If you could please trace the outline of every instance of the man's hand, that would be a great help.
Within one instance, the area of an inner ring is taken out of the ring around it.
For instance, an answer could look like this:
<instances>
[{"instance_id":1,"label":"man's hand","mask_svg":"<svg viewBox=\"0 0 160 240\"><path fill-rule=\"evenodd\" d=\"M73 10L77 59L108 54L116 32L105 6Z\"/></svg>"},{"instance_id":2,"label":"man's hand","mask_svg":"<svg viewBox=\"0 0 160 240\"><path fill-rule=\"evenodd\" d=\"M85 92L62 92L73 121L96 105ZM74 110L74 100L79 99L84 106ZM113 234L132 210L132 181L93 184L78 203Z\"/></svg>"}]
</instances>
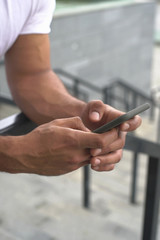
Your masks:
<instances>
[{"instance_id":1,"label":"man's hand","mask_svg":"<svg viewBox=\"0 0 160 240\"><path fill-rule=\"evenodd\" d=\"M98 157L103 163L100 167L99 171L107 171L113 169L113 165L119 161L121 157L121 150L116 150L121 148L124 143L121 137L119 137L118 131L115 129L101 135L90 132L83 124L79 117L56 120L49 123L44 124L38 127L27 135L15 137L9 137L9 141L7 143L7 137L1 137L6 141L4 145L8 150L6 151L8 155L4 160L2 157L1 171L7 171L13 173L31 173L54 176L68 173L86 165L91 163L93 170L94 168L94 163L98 161L97 157L97 149L101 149L102 156ZM1 147L5 141L1 141ZM109 153L106 157L103 153ZM6 147L8 143L10 147Z\"/></svg>"},{"instance_id":2,"label":"man's hand","mask_svg":"<svg viewBox=\"0 0 160 240\"><path fill-rule=\"evenodd\" d=\"M93 130L105 124L122 115L125 112L122 112L110 106L105 104L102 101L96 100L88 103L85 107L82 112L81 117L85 125L86 126L91 130ZM138 115L124 123L119 126L119 130L127 132L135 130L141 125L141 119Z\"/></svg>"},{"instance_id":3,"label":"man's hand","mask_svg":"<svg viewBox=\"0 0 160 240\"><path fill-rule=\"evenodd\" d=\"M56 120L44 125L42 125L32 132L27 136L29 145L26 148L30 154L26 156L22 159L23 164L28 167L29 171L35 172L39 174L50 175L59 175L67 173L75 170L81 167L91 163L93 170L95 167L94 165L97 160L97 149L101 149L103 155L109 152L114 152L104 156L98 158L104 161L99 170L107 171L112 170L115 164L120 161L122 154L121 150L116 150L123 147L124 143L124 137L119 137L118 131L115 129L107 133L101 135L92 133L85 127L79 117L74 118L62 119Z\"/></svg>"},{"instance_id":4,"label":"man's hand","mask_svg":"<svg viewBox=\"0 0 160 240\"><path fill-rule=\"evenodd\" d=\"M135 129L139 127L141 123L141 119L139 116L135 116L134 118L122 124L118 127L117 131L119 131L119 136L116 141L109 145L108 146L107 144L105 149L99 149L91 150L92 157L91 164L92 168L99 171L112 170L114 167L114 162L116 163L121 159L122 155L122 150L124 146L125 142L126 132L135 130ZM118 117L124 113L115 109L108 105L106 105L101 101L92 101L87 104L83 110L81 117L85 125L86 126L91 130L93 130L109 122Z\"/></svg>"}]
</instances>

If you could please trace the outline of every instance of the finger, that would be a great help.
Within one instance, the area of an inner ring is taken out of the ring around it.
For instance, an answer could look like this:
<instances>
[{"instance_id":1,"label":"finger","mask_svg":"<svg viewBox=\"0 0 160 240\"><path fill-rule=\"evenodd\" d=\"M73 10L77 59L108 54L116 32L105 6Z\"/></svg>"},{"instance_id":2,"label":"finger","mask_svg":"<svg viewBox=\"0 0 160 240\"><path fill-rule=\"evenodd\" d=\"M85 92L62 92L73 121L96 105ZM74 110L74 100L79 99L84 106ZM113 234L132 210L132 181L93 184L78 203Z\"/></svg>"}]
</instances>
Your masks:
<instances>
[{"instance_id":1,"label":"finger","mask_svg":"<svg viewBox=\"0 0 160 240\"><path fill-rule=\"evenodd\" d=\"M91 131L87 128L85 126L82 121L80 117L76 116L77 117L66 118L62 119L58 119L51 122L54 124L54 125L62 127L66 127L74 129L76 129L89 132Z\"/></svg>"},{"instance_id":2,"label":"finger","mask_svg":"<svg viewBox=\"0 0 160 240\"><path fill-rule=\"evenodd\" d=\"M119 162L122 156L122 152L123 152L121 148L120 150L114 151L116 152L109 153L105 155L101 155L96 157L92 157L90 160L92 166L101 166L101 167L106 165L107 164L115 164Z\"/></svg>"},{"instance_id":3,"label":"finger","mask_svg":"<svg viewBox=\"0 0 160 240\"><path fill-rule=\"evenodd\" d=\"M124 114L126 113L124 112L123 112L114 108L109 105L106 105L106 110L108 114L106 115L108 116L107 120L108 122L113 120L117 118L118 117L119 117Z\"/></svg>"},{"instance_id":4,"label":"finger","mask_svg":"<svg viewBox=\"0 0 160 240\"><path fill-rule=\"evenodd\" d=\"M139 127L141 125L142 121L141 117L137 115L135 117L122 124L121 123L120 130L123 131L132 131Z\"/></svg>"},{"instance_id":5,"label":"finger","mask_svg":"<svg viewBox=\"0 0 160 240\"><path fill-rule=\"evenodd\" d=\"M98 167L100 166L94 167L91 166L92 169L96 171L102 172L103 171L111 171L115 168L115 164L108 164L104 167L102 168Z\"/></svg>"},{"instance_id":6,"label":"finger","mask_svg":"<svg viewBox=\"0 0 160 240\"><path fill-rule=\"evenodd\" d=\"M100 156L97 158L95 157L91 158L91 165L92 169L100 171L104 171L108 170L108 166L111 167L109 166L117 164L121 159L122 157L122 151L123 153L122 149L121 149L106 155Z\"/></svg>"},{"instance_id":7,"label":"finger","mask_svg":"<svg viewBox=\"0 0 160 240\"><path fill-rule=\"evenodd\" d=\"M103 142L100 148L92 149L91 150L91 155L94 156L100 155L104 153L109 152L110 152L109 146L119 138L119 130L115 128L110 131L107 131L109 132L102 134L98 134L101 136L99 137L104 136L103 139L101 137L101 141L103 141ZM107 150L108 148L108 151Z\"/></svg>"},{"instance_id":8,"label":"finger","mask_svg":"<svg viewBox=\"0 0 160 240\"><path fill-rule=\"evenodd\" d=\"M69 164L76 165L80 165L80 166L84 164L86 161L90 161L91 156L90 153L89 149L83 149L85 150L80 149L78 150L72 150L72 155L70 159L68 161Z\"/></svg>"},{"instance_id":9,"label":"finger","mask_svg":"<svg viewBox=\"0 0 160 240\"><path fill-rule=\"evenodd\" d=\"M101 155L107 154L108 153L113 152L120 149L124 149L123 148L125 144L126 134L126 132L120 132L119 134L119 138L111 144L104 149L100 154Z\"/></svg>"},{"instance_id":10,"label":"finger","mask_svg":"<svg viewBox=\"0 0 160 240\"><path fill-rule=\"evenodd\" d=\"M108 153L113 152L119 149L122 149L124 147L125 143L126 136L126 132L120 132L119 134L119 138L114 141L114 142L109 145L108 145L103 149L95 149L91 150L91 155L94 156L103 155Z\"/></svg>"},{"instance_id":11,"label":"finger","mask_svg":"<svg viewBox=\"0 0 160 240\"><path fill-rule=\"evenodd\" d=\"M105 111L106 111L106 107L104 103L103 102L99 100L94 100L96 101L92 101L90 104L89 113L89 117L92 122L97 122L101 120Z\"/></svg>"},{"instance_id":12,"label":"finger","mask_svg":"<svg viewBox=\"0 0 160 240\"><path fill-rule=\"evenodd\" d=\"M76 134L75 138L75 144L79 146L81 148L90 148L91 150L91 155L93 155L96 148L104 150L103 149L107 148L105 147L107 146L114 142L118 137L118 131L116 129L112 129L112 130L106 133L100 134L93 133L89 132L77 131L79 130L75 131L74 130L74 134ZM93 149L95 150L92 150Z\"/></svg>"}]
</instances>

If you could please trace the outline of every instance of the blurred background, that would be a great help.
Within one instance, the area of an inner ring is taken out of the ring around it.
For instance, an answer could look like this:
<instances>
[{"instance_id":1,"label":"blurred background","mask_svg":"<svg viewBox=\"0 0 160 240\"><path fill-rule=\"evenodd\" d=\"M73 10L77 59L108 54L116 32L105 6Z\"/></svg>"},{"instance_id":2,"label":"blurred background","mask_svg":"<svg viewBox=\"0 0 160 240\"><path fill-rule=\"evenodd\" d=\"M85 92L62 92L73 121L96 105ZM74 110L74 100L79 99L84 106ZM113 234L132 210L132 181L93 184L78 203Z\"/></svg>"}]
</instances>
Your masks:
<instances>
[{"instance_id":1,"label":"blurred background","mask_svg":"<svg viewBox=\"0 0 160 240\"><path fill-rule=\"evenodd\" d=\"M117 108L126 111L144 102L150 102L152 109L143 115L143 125L133 134L154 142L160 142L160 117L159 113L160 91L160 1L142 0L132 0L102 1L90 0L86 1L58 0L52 24L50 37L51 45L51 60L53 68L62 80L70 92L83 100L100 99ZM130 203L132 164L132 154L125 150L123 158L114 171L107 173L97 173L90 170L90 180L91 204L89 209L82 207L83 189L83 169L60 177L45 177L25 174L13 175L0 173L0 240L91 240L103 239L116 240L141 239L144 209L144 201L146 181L147 156L142 154L139 156L138 163L136 198L134 202ZM20 111L14 103L7 85L3 58L0 64L0 120ZM158 227L157 239L160 239L160 221Z\"/></svg>"}]
</instances>

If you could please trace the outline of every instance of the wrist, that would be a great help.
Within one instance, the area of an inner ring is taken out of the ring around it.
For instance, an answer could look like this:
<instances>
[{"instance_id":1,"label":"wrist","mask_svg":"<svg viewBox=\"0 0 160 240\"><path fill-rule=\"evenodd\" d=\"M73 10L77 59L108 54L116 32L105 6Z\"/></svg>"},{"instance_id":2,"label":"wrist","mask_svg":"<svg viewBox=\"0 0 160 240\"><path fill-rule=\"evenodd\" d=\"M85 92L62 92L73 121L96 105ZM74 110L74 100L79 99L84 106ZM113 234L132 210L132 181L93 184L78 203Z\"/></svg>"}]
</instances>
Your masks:
<instances>
[{"instance_id":1,"label":"wrist","mask_svg":"<svg viewBox=\"0 0 160 240\"><path fill-rule=\"evenodd\" d=\"M87 104L84 102L80 100L73 97L73 99L71 99L69 106L70 106L69 109L69 113L71 116L69 117L73 117L77 116L81 117L83 112L86 107Z\"/></svg>"},{"instance_id":2,"label":"wrist","mask_svg":"<svg viewBox=\"0 0 160 240\"><path fill-rule=\"evenodd\" d=\"M12 173L16 173L25 172L25 168L21 163L20 161L23 150L23 145L22 145L24 141L23 136L3 136L1 137L0 138L0 171L2 171Z\"/></svg>"},{"instance_id":3,"label":"wrist","mask_svg":"<svg viewBox=\"0 0 160 240\"><path fill-rule=\"evenodd\" d=\"M77 116L81 117L84 110L86 106L86 103L68 94L62 96L66 99L59 103L53 104L53 105L50 109L50 120L65 118L73 117ZM53 111L54 109L54 113Z\"/></svg>"}]
</instances>

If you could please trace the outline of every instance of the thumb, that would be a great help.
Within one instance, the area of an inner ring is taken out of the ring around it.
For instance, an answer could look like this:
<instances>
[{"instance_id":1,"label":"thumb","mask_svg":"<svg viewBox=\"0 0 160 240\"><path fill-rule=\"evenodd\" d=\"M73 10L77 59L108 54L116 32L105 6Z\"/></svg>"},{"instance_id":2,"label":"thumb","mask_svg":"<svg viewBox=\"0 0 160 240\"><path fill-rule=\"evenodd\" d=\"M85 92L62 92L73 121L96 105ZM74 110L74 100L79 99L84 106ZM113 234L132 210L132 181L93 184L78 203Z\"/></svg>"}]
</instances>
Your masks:
<instances>
[{"instance_id":1,"label":"thumb","mask_svg":"<svg viewBox=\"0 0 160 240\"><path fill-rule=\"evenodd\" d=\"M94 110L95 111L91 111L89 115L90 119L95 122L99 121L100 119L100 115L98 111Z\"/></svg>"},{"instance_id":2,"label":"thumb","mask_svg":"<svg viewBox=\"0 0 160 240\"><path fill-rule=\"evenodd\" d=\"M92 104L90 106L89 113L89 117L92 122L96 122L100 121L103 116L103 114L105 110L105 104L101 101L97 100L99 101L92 101Z\"/></svg>"}]
</instances>

